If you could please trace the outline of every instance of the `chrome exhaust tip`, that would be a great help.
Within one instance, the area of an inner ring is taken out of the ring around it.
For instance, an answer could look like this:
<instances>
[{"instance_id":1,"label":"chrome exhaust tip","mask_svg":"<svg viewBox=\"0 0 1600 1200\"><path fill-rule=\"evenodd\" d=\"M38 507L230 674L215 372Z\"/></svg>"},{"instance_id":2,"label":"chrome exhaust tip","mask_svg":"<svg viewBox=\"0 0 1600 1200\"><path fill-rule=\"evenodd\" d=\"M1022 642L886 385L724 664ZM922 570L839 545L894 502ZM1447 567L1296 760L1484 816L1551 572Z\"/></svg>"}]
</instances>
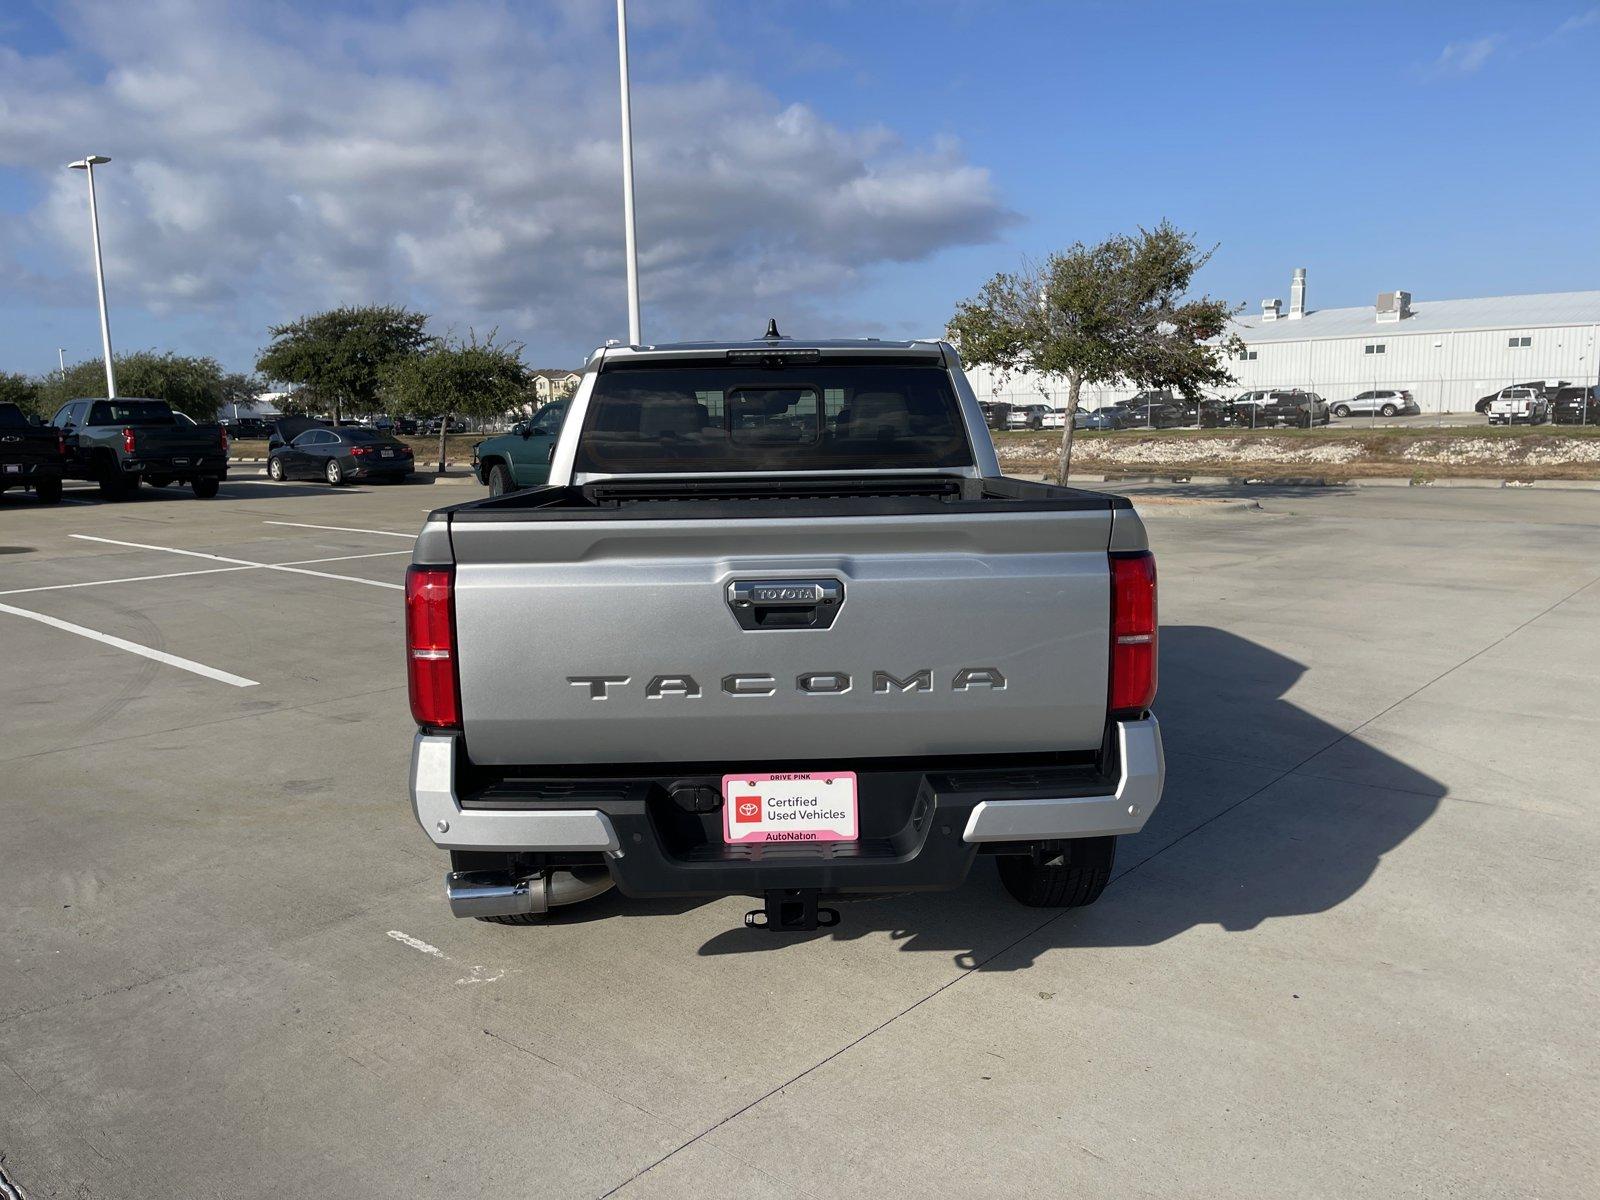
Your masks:
<instances>
[{"instance_id":1,"label":"chrome exhaust tip","mask_svg":"<svg viewBox=\"0 0 1600 1200\"><path fill-rule=\"evenodd\" d=\"M446 875L446 894L453 916L467 918L517 915L547 912L550 908L590 899L611 889L613 881L604 866L551 871L519 880L494 871L452 872Z\"/></svg>"},{"instance_id":2,"label":"chrome exhaust tip","mask_svg":"<svg viewBox=\"0 0 1600 1200\"><path fill-rule=\"evenodd\" d=\"M539 883L539 878L518 880L492 872L452 872L446 876L446 894L453 916L465 918L516 915L543 911L542 892L536 896L529 883Z\"/></svg>"}]
</instances>

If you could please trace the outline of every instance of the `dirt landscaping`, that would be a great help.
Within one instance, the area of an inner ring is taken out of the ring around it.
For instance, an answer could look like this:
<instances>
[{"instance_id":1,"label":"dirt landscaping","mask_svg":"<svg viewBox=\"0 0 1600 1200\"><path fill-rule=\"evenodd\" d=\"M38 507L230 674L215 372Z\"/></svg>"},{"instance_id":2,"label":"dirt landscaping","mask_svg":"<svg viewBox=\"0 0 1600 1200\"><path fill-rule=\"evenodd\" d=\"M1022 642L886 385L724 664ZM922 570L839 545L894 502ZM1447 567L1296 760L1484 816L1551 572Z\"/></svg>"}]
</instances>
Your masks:
<instances>
[{"instance_id":1,"label":"dirt landscaping","mask_svg":"<svg viewBox=\"0 0 1600 1200\"><path fill-rule=\"evenodd\" d=\"M1335 480L1362 476L1394 476L1424 479L1489 475L1517 479L1600 479L1600 428L1543 426L1534 428L1392 429L1363 431L1326 429L1261 431L1199 430L1080 432L1074 438L1073 471L1094 474L1143 473L1147 472L1220 474L1270 478L1311 474ZM1009 473L1053 471L1059 451L1059 437L1052 433L1002 433L994 435L1000 464Z\"/></svg>"}]
</instances>

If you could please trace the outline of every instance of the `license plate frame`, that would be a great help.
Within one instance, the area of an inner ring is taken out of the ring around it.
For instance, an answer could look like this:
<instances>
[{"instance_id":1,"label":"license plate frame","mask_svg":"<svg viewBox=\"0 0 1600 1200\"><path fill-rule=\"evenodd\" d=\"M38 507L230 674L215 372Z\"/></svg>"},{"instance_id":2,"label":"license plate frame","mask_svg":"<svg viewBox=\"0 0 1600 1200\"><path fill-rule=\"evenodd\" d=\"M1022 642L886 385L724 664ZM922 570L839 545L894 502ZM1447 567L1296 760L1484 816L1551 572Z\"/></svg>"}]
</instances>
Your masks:
<instances>
[{"instance_id":1,"label":"license plate frame","mask_svg":"<svg viewBox=\"0 0 1600 1200\"><path fill-rule=\"evenodd\" d=\"M731 845L780 843L785 844L859 841L859 795L857 773L849 771L746 773L722 777L724 842ZM749 812L752 801L759 807L754 816Z\"/></svg>"}]
</instances>

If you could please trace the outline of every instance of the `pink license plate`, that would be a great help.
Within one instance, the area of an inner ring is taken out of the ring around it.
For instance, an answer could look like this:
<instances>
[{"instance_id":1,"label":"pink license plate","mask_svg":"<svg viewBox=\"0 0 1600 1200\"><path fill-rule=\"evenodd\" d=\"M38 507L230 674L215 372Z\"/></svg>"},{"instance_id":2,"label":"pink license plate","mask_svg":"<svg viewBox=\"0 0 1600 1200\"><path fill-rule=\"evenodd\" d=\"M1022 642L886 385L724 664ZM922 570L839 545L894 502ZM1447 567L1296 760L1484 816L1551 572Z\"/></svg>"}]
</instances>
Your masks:
<instances>
[{"instance_id":1,"label":"pink license plate","mask_svg":"<svg viewBox=\"0 0 1600 1200\"><path fill-rule=\"evenodd\" d=\"M857 778L854 772L809 772L797 773L726 775L722 780L725 841L730 843L848 841L858 838Z\"/></svg>"}]
</instances>

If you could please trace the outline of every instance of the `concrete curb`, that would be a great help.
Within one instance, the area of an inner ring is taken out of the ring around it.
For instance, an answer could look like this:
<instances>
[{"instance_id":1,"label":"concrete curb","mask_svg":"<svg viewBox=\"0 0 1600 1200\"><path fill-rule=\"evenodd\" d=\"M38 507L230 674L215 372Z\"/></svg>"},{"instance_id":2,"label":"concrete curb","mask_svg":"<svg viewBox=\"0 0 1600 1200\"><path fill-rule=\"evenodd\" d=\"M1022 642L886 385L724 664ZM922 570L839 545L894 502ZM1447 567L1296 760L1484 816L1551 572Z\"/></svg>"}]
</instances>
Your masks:
<instances>
[{"instance_id":1,"label":"concrete curb","mask_svg":"<svg viewBox=\"0 0 1600 1200\"><path fill-rule=\"evenodd\" d=\"M1074 473L1069 477L1072 484L1134 483L1141 484L1181 484L1195 486L1360 488L1364 487L1411 488L1522 489L1600 491L1600 480L1564 480L1556 479L1522 480L1485 477L1443 477L1431 479L1416 479L1408 477L1356 477L1337 479L1319 476L1299 476L1276 478L1245 476L1211 476L1176 474L1133 473L1108 475ZM1046 474L1032 474L1019 477L1040 481L1049 479Z\"/></svg>"}]
</instances>

